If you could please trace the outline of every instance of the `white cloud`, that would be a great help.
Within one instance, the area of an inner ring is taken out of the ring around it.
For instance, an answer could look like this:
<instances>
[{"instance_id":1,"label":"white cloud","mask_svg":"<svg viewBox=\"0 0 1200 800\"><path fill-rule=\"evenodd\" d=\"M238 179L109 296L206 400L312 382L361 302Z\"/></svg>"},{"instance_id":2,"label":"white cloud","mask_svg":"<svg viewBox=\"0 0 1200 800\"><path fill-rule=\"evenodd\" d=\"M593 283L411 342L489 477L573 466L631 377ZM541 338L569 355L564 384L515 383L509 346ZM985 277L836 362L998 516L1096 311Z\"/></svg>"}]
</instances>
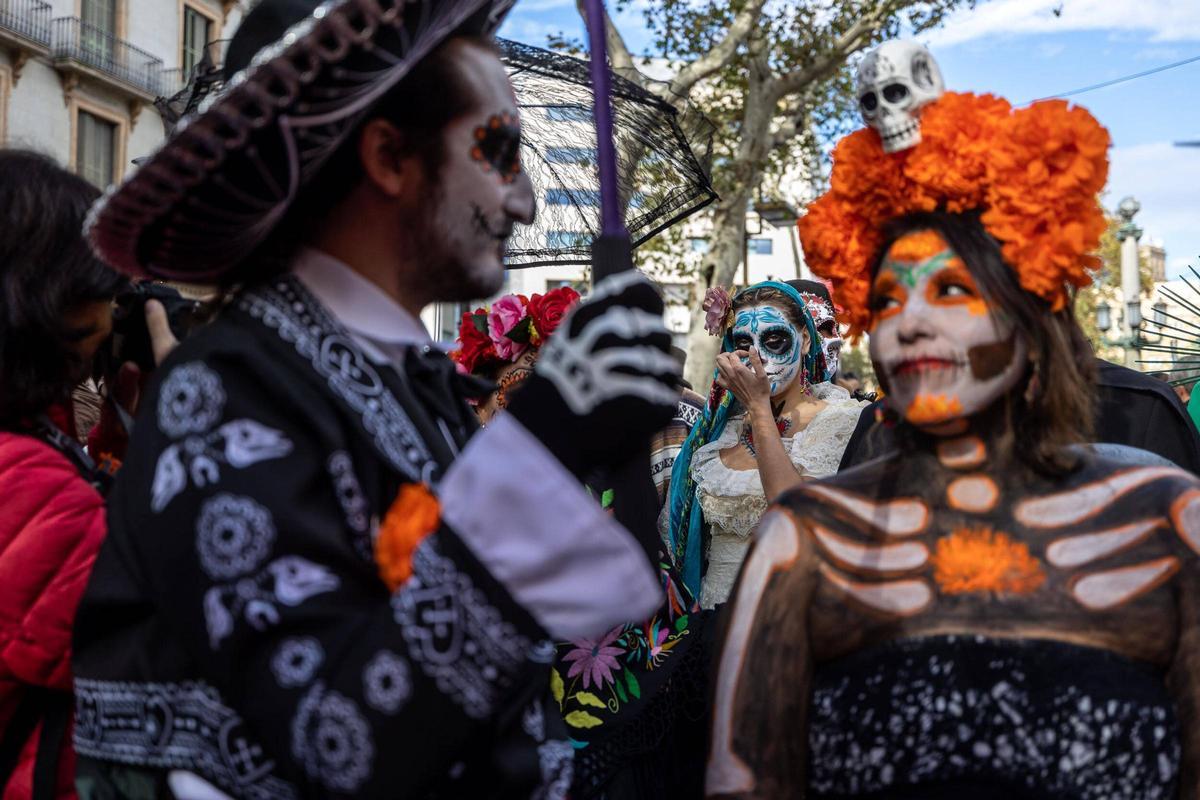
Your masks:
<instances>
[{"instance_id":1,"label":"white cloud","mask_svg":"<svg viewBox=\"0 0 1200 800\"><path fill-rule=\"evenodd\" d=\"M1142 209L1135 221L1144 229L1146 238L1160 241L1167 251L1170 274L1176 274L1188 264L1200 267L1200 196L1194 188L1200 184L1200 148L1177 148L1170 142L1156 142L1134 146L1114 148L1111 152L1111 163L1106 203L1112 208L1123 196L1132 195L1141 203Z\"/></svg>"},{"instance_id":2,"label":"white cloud","mask_svg":"<svg viewBox=\"0 0 1200 800\"><path fill-rule=\"evenodd\" d=\"M966 9L953 15L943 27L930 33L929 40L932 46L947 46L995 35L1014 34L1057 33L1091 30L1123 30L1149 32L1153 41L1175 41L1200 40L1200 3L1195 0L1139 0L1135 13L1129 3L1112 0L993 0L980 5L974 10ZM1062 14L1056 15L1053 10L1060 8Z\"/></svg>"},{"instance_id":3,"label":"white cloud","mask_svg":"<svg viewBox=\"0 0 1200 800\"><path fill-rule=\"evenodd\" d=\"M1159 64L1177 61L1183 59L1185 55L1183 50L1177 47L1156 46L1143 48L1139 50L1134 54L1134 58L1140 61L1145 61Z\"/></svg>"}]
</instances>

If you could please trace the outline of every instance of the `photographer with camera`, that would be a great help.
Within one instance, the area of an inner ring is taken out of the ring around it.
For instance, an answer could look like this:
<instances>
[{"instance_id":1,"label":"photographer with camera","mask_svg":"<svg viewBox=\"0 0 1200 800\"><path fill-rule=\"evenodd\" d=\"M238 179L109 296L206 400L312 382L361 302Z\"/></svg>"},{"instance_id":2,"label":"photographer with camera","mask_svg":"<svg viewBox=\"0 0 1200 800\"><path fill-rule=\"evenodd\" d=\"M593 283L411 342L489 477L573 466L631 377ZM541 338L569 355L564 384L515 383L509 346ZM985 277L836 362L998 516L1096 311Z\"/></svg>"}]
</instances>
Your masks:
<instances>
[{"instance_id":1,"label":"photographer with camera","mask_svg":"<svg viewBox=\"0 0 1200 800\"><path fill-rule=\"evenodd\" d=\"M70 637L76 609L106 529L103 492L112 478L79 443L71 408L71 390L91 376L116 373L119 396L133 412L141 372L166 355L174 344L162 303L146 302L128 328L144 328L153 351L152 363L102 370L97 365L116 362L111 357L114 301L129 283L95 258L81 234L86 213L100 193L93 186L40 154L16 150L0 151L0 412L0 644L0 792L6 798L74 798L74 759L69 732L73 703L70 664ZM123 436L110 433L114 416L106 411L91 440L119 441Z\"/></svg>"}]
</instances>

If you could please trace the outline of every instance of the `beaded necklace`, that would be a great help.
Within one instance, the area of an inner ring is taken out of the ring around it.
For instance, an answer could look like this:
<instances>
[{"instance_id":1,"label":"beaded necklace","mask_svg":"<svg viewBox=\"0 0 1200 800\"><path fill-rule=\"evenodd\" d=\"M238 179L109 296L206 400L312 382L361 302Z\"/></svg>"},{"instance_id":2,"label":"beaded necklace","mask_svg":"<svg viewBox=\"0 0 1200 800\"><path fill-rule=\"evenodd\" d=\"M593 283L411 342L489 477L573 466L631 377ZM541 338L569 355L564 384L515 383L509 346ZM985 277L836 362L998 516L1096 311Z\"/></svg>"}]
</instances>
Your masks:
<instances>
[{"instance_id":1,"label":"beaded necklace","mask_svg":"<svg viewBox=\"0 0 1200 800\"><path fill-rule=\"evenodd\" d=\"M752 426L747 424L743 424L743 428L739 438L739 443L755 458L757 455L754 443ZM776 417L775 422L781 437L792 427L792 421L790 417L786 417L782 419Z\"/></svg>"}]
</instances>

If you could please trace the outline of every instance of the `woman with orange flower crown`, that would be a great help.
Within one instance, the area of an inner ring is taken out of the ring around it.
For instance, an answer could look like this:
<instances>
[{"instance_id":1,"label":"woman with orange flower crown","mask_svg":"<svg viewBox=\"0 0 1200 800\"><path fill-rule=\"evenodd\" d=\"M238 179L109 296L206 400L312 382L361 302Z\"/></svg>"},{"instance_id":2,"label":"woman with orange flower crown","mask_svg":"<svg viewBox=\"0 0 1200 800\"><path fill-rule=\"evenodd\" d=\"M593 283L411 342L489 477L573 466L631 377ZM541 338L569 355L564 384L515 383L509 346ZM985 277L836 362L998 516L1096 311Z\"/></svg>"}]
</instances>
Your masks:
<instances>
[{"instance_id":1,"label":"woman with orange flower crown","mask_svg":"<svg viewBox=\"0 0 1200 800\"><path fill-rule=\"evenodd\" d=\"M1106 460L1082 445L1090 412L1093 361L1072 313L1073 289L1087 284L1104 218L1096 198L1106 181L1108 134L1084 109L1051 100L1016 109L996 96L943 93L938 67L924 47L889 41L864 59L858 75L860 104L870 127L845 137L834 150L831 186L799 222L807 260L848 313L852 334L865 332L902 446L898 452L786 493L762 518L731 599L718 664L706 781L708 796L747 798L1196 798L1200 793L1200 480L1171 466L1131 466Z\"/></svg>"}]
</instances>

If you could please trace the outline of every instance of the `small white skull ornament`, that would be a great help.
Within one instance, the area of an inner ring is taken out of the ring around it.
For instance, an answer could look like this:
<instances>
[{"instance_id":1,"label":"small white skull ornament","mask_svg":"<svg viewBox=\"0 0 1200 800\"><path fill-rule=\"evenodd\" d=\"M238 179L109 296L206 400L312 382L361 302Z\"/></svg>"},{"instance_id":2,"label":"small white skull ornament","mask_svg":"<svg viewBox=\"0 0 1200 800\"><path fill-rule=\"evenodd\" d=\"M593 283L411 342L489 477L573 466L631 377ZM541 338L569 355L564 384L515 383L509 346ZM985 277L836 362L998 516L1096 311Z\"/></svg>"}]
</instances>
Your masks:
<instances>
[{"instance_id":1,"label":"small white skull ornament","mask_svg":"<svg viewBox=\"0 0 1200 800\"><path fill-rule=\"evenodd\" d=\"M857 88L861 112L865 123L879 132L884 152L892 153L912 147L921 141L919 118L920 109L943 94L944 84L939 67L931 54L924 46L909 40L891 40L883 43L865 57L858 68Z\"/></svg>"}]
</instances>

